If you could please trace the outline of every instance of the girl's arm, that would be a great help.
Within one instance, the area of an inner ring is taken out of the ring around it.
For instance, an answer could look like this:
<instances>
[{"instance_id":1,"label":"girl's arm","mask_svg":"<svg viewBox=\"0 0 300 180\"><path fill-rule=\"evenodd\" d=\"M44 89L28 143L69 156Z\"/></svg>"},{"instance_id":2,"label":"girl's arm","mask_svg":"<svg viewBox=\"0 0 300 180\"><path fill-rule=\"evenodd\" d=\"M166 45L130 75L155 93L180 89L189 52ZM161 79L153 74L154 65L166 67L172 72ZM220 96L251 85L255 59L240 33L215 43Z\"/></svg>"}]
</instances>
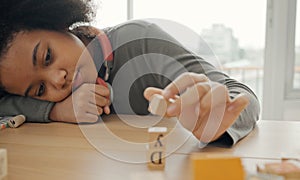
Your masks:
<instances>
[{"instance_id":1,"label":"girl's arm","mask_svg":"<svg viewBox=\"0 0 300 180\"><path fill-rule=\"evenodd\" d=\"M27 122L47 122L56 121L72 123L85 122L95 122L98 120L98 116L103 113L103 107L111 103L104 97L109 97L109 90L102 85L94 84L86 84L88 83L82 85L71 95L64 99L63 101L54 103L54 102L43 101L35 99L29 97L25 97L14 95L5 95L0 98L0 116L9 116L21 114L25 115Z\"/></svg>"},{"instance_id":2,"label":"girl's arm","mask_svg":"<svg viewBox=\"0 0 300 180\"><path fill-rule=\"evenodd\" d=\"M227 129L227 131L214 143L220 143L223 145L232 145L252 131L255 126L256 122L259 118L260 108L259 102L256 96L252 90L246 85L230 77L215 67L210 63L199 56L193 53L182 46L173 39L167 34L155 25L149 25L149 34L153 34L160 37L160 40L154 39L149 39L146 48L149 49L145 51L153 52L171 57L177 61L169 61L163 66L158 66L155 64L150 64L156 61L153 58L149 65L160 69L162 74L166 74L167 71L173 79L173 80L181 74L187 71L206 75L210 80L221 84L226 86L228 90L229 96L233 99L242 93L246 96L249 101L248 105L244 111L242 111L232 126ZM155 44L156 42L160 43L161 49L155 49ZM166 82L162 82L162 86L166 86ZM179 62L181 66L175 65Z\"/></svg>"},{"instance_id":3,"label":"girl's arm","mask_svg":"<svg viewBox=\"0 0 300 180\"><path fill-rule=\"evenodd\" d=\"M56 103L50 102L37 100L29 97L24 97L13 95L5 95L1 97L0 98L0 116L8 116L22 114L26 116L27 123L28 122L52 122L49 118L49 114L52 108L55 104Z\"/></svg>"},{"instance_id":4,"label":"girl's arm","mask_svg":"<svg viewBox=\"0 0 300 180\"><path fill-rule=\"evenodd\" d=\"M248 98L249 103L245 110L240 114L234 123L216 142L225 145L232 145L252 131L259 117L260 106L257 98L250 88L244 84L230 77L196 54L193 53L183 46L166 32L154 24L143 21L136 20L121 25L117 27L107 29L108 35L111 39L114 51L114 65L111 72L112 81L115 95L114 103L117 107L117 113L124 113L132 111L138 114L147 114L148 102L143 97L144 90L149 86L156 87L163 89L183 73L188 72L192 72L205 75L212 81L219 83L227 87L229 95L232 99L242 93ZM130 108L124 101L124 97L128 97L129 94L129 98ZM129 83L128 78L136 79L133 84ZM124 65L128 69L122 73ZM127 84L131 84L130 88L126 88ZM129 93L123 89L131 89ZM142 72L150 72L145 74Z\"/></svg>"}]
</instances>

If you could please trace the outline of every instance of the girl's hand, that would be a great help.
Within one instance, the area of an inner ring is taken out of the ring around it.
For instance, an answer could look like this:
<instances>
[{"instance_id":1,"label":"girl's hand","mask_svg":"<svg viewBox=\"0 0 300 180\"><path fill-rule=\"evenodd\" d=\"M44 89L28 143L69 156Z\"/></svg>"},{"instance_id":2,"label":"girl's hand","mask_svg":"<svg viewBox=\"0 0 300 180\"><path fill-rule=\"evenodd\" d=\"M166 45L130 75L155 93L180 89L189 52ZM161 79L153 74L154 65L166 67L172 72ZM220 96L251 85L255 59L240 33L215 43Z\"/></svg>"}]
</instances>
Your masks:
<instances>
[{"instance_id":1,"label":"girl's hand","mask_svg":"<svg viewBox=\"0 0 300 180\"><path fill-rule=\"evenodd\" d=\"M109 108L107 111L107 108L110 104L109 98L110 94L109 89L102 85L94 84L90 84L84 83L74 92L64 100L55 104L50 114L50 119L54 121L58 121L75 123L84 122L95 122L98 120L98 116L103 113L103 109L105 106L105 113L108 114L110 113Z\"/></svg>"},{"instance_id":2,"label":"girl's hand","mask_svg":"<svg viewBox=\"0 0 300 180\"><path fill-rule=\"evenodd\" d=\"M246 96L241 94L231 100L226 86L216 82L211 82L204 74L188 73L184 73L176 79L163 90L155 88L147 88L144 93L146 99L150 99L153 94L159 94L163 95L165 99L174 99L175 103L170 103L167 109L166 116L177 117L182 125L184 127L193 133L196 138L203 142L207 143L215 140L221 136L235 121L248 104L248 100ZM179 98L177 94L181 94Z\"/></svg>"}]
</instances>

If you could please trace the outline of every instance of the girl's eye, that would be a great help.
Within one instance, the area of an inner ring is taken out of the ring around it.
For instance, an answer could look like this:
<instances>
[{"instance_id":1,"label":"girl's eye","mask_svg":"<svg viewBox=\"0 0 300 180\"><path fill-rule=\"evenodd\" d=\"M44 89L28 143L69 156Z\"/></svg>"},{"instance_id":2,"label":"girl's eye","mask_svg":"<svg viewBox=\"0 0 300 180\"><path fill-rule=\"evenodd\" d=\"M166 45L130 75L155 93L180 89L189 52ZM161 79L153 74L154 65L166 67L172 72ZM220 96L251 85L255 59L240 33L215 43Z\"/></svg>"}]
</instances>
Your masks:
<instances>
[{"instance_id":1,"label":"girl's eye","mask_svg":"<svg viewBox=\"0 0 300 180\"><path fill-rule=\"evenodd\" d=\"M51 49L49 48L48 47L47 52L45 59L45 66L47 66L51 64L51 60L52 58L51 53Z\"/></svg>"},{"instance_id":2,"label":"girl's eye","mask_svg":"<svg viewBox=\"0 0 300 180\"><path fill-rule=\"evenodd\" d=\"M41 83L37 92L36 96L40 97L44 94L45 90L45 84L43 83Z\"/></svg>"}]
</instances>

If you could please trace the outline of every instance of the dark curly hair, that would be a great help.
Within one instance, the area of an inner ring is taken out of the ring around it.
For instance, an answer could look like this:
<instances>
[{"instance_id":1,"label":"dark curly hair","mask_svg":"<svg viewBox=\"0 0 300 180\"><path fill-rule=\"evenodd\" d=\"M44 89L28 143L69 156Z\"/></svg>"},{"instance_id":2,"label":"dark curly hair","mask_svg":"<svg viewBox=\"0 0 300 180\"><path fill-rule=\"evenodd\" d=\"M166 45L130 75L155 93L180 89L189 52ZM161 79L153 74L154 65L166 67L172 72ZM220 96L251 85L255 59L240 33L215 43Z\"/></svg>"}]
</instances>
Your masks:
<instances>
[{"instance_id":1,"label":"dark curly hair","mask_svg":"<svg viewBox=\"0 0 300 180\"><path fill-rule=\"evenodd\" d=\"M88 23L95 17L95 11L92 0L1 0L0 7L0 61L5 55L10 47L11 43L18 32L23 31L38 29L53 30L60 31L69 30L73 27L79 24ZM0 81L0 96L4 94L4 89Z\"/></svg>"}]
</instances>

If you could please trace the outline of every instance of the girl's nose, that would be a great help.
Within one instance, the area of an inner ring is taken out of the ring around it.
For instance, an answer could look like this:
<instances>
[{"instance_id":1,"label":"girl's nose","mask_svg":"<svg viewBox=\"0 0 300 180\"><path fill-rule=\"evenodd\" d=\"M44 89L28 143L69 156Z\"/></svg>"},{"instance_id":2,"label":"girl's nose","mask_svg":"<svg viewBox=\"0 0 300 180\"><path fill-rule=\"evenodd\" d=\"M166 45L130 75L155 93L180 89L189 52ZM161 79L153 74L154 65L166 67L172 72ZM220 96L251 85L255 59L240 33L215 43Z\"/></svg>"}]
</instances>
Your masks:
<instances>
[{"instance_id":1,"label":"girl's nose","mask_svg":"<svg viewBox=\"0 0 300 180\"><path fill-rule=\"evenodd\" d=\"M49 73L49 78L52 85L57 89L62 89L66 83L66 79L67 73L65 70L59 69L61 70L52 71L52 73Z\"/></svg>"}]
</instances>

